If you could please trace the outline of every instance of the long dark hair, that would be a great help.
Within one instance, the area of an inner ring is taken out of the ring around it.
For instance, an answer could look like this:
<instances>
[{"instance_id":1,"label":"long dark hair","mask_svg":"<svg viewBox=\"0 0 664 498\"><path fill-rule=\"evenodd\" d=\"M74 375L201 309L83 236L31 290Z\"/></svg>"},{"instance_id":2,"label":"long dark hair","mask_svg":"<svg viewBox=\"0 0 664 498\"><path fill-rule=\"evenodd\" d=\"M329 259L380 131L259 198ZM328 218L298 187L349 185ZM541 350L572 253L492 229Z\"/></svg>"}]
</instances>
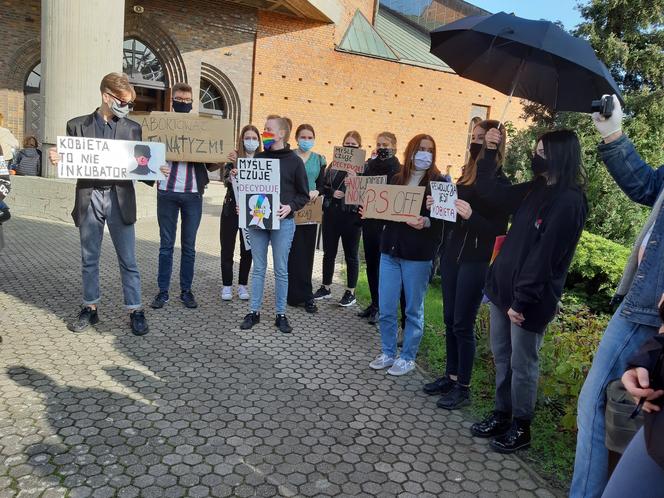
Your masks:
<instances>
[{"instance_id":1,"label":"long dark hair","mask_svg":"<svg viewBox=\"0 0 664 498\"><path fill-rule=\"evenodd\" d=\"M582 163L582 150L578 137L574 131L568 130L559 130L546 133L539 138L537 142L542 141L546 158L548 163L547 179L549 184L561 190L573 188L585 189L587 178L585 170Z\"/></svg>"}]
</instances>

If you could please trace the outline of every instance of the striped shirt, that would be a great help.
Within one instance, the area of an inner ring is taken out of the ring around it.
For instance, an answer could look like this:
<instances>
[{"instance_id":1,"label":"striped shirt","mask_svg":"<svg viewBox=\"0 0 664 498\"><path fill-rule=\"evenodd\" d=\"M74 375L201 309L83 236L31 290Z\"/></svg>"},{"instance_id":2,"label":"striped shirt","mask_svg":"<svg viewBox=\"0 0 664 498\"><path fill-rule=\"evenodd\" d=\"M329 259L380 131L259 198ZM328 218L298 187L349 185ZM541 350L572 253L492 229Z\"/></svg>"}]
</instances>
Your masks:
<instances>
[{"instance_id":1,"label":"striped shirt","mask_svg":"<svg viewBox=\"0 0 664 498\"><path fill-rule=\"evenodd\" d=\"M167 180L160 180L158 183L158 190L183 193L196 193L198 192L194 165L186 162L174 162L168 161L168 165L170 166L170 172Z\"/></svg>"}]
</instances>

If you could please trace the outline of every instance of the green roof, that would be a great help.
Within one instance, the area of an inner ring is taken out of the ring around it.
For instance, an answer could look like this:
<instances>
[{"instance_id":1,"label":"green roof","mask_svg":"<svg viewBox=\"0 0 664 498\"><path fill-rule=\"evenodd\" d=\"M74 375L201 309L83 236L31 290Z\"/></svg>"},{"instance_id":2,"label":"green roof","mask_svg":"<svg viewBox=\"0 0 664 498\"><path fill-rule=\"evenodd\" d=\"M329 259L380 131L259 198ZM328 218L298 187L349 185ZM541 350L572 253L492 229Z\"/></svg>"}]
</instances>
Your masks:
<instances>
[{"instance_id":1,"label":"green roof","mask_svg":"<svg viewBox=\"0 0 664 498\"><path fill-rule=\"evenodd\" d=\"M355 13L353 18L337 49L343 51L385 59L392 60L399 60L397 56L386 43L363 14L358 9Z\"/></svg>"}]
</instances>

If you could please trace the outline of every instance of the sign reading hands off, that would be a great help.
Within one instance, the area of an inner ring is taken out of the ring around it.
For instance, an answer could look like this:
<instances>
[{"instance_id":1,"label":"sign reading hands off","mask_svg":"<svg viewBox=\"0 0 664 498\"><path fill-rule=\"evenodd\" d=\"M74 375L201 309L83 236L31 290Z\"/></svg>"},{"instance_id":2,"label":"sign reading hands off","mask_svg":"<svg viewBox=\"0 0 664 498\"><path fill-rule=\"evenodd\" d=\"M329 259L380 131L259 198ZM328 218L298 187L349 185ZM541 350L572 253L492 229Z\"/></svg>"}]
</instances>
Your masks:
<instances>
[{"instance_id":1,"label":"sign reading hands off","mask_svg":"<svg viewBox=\"0 0 664 498\"><path fill-rule=\"evenodd\" d=\"M382 184L370 184L366 187L363 208L364 214L364 218L378 219L401 222L416 221L420 214L425 192L425 186L409 186Z\"/></svg>"}]
</instances>

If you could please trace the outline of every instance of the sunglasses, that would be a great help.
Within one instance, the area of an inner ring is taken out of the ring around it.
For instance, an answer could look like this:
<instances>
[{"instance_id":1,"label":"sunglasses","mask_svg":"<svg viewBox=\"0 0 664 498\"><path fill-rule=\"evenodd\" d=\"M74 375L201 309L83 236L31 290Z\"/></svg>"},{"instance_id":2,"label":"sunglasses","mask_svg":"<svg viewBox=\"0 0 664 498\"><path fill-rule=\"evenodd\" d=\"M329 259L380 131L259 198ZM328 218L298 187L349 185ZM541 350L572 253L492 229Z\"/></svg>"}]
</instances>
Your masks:
<instances>
[{"instance_id":1,"label":"sunglasses","mask_svg":"<svg viewBox=\"0 0 664 498\"><path fill-rule=\"evenodd\" d=\"M134 101L125 101L117 97L111 93L110 92L106 92L109 96L113 97L118 103L120 107L124 107L129 106L130 109L132 109L134 105Z\"/></svg>"}]
</instances>

